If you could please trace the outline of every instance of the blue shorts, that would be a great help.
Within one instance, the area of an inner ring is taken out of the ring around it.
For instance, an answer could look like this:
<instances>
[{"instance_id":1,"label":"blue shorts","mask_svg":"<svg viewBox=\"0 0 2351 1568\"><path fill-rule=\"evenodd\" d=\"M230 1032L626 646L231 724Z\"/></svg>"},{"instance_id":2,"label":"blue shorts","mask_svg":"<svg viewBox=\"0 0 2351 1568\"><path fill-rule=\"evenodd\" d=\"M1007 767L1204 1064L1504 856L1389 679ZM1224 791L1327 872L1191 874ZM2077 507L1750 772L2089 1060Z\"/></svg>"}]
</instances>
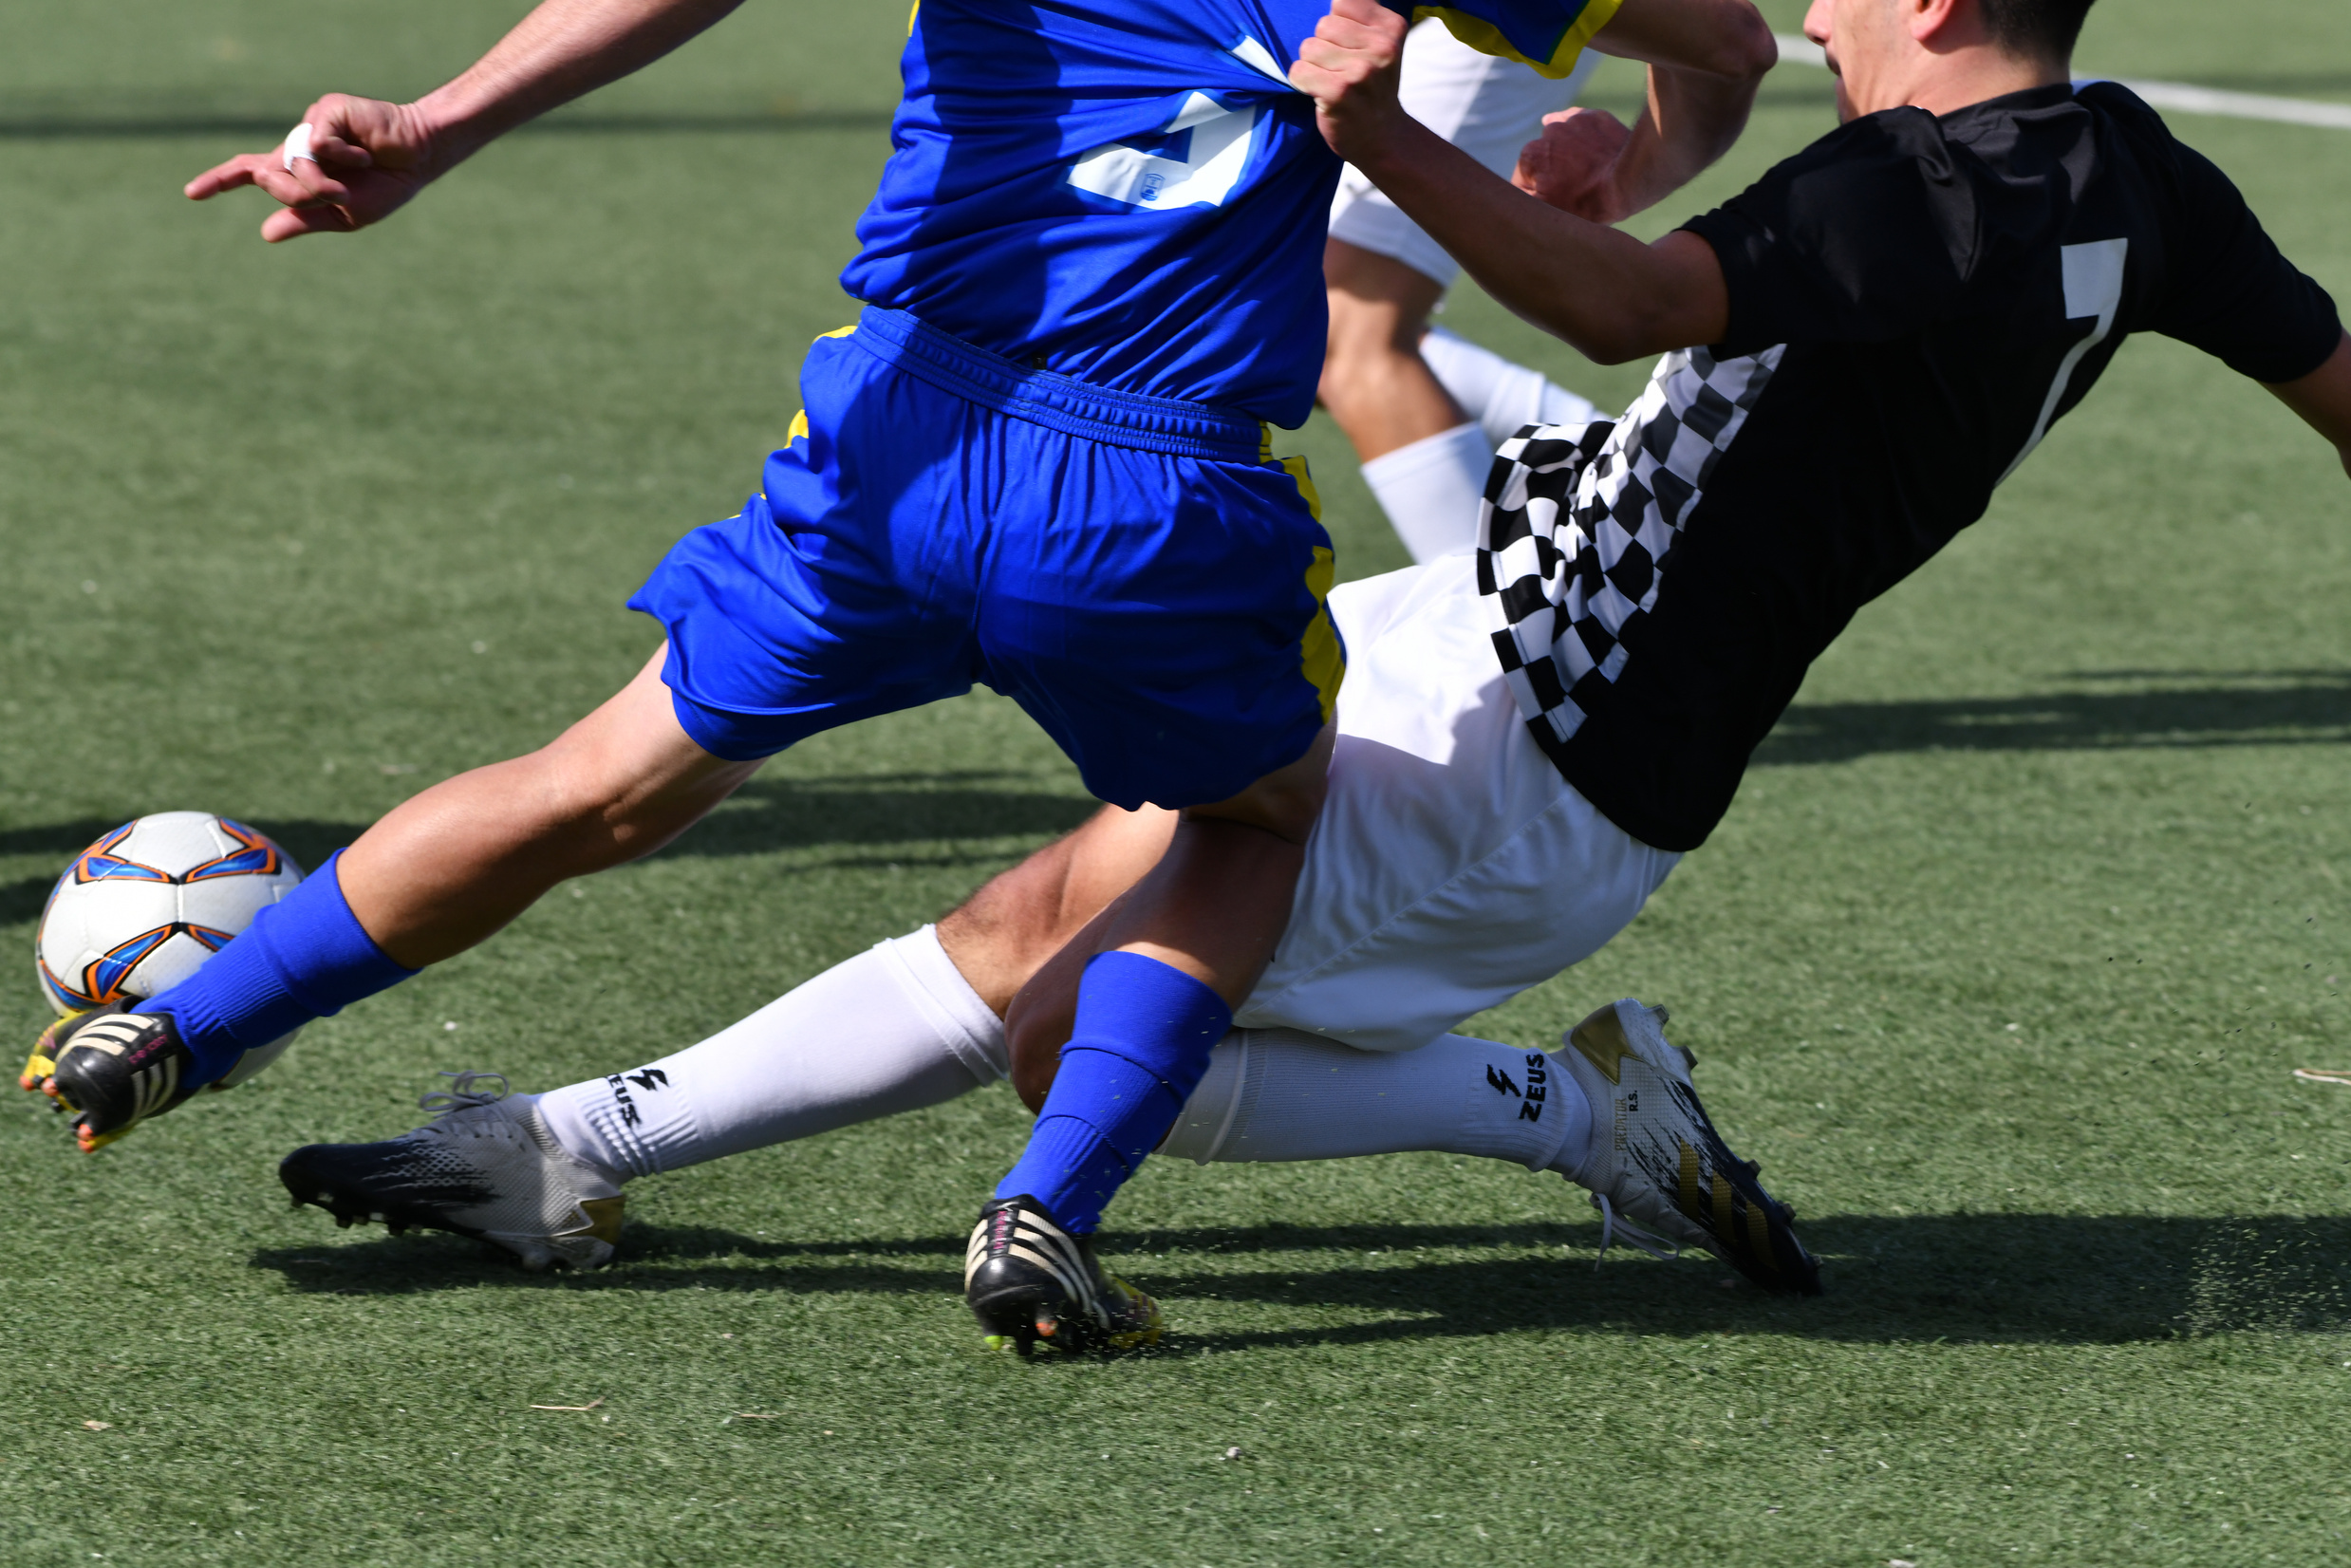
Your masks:
<instances>
[{"instance_id":1,"label":"blue shorts","mask_svg":"<svg viewBox=\"0 0 2351 1568\"><path fill-rule=\"evenodd\" d=\"M767 756L827 728L987 686L1015 699L1074 760L1090 792L1111 804L1179 807L1222 801L1303 754L1333 711L1345 655L1324 607L1334 559L1301 459L1272 460L1263 426L1223 410L1095 389L1065 377L1023 368L894 312L868 308L857 327L817 341L800 373L805 410L741 513L681 538L629 603L667 627L666 681L681 725L702 748L730 760Z\"/></svg>"}]
</instances>

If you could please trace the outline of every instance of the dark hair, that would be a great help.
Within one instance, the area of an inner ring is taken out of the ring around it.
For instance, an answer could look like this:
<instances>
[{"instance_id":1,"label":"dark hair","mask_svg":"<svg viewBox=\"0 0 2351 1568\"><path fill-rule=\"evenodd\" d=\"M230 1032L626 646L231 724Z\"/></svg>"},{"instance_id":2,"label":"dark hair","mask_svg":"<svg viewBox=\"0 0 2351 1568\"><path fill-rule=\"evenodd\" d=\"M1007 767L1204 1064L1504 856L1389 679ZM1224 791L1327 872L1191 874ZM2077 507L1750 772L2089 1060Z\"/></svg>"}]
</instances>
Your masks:
<instances>
[{"instance_id":1,"label":"dark hair","mask_svg":"<svg viewBox=\"0 0 2351 1568\"><path fill-rule=\"evenodd\" d=\"M1979 0L1984 20L1994 44L2012 54L2062 61L2069 60L2092 0Z\"/></svg>"}]
</instances>

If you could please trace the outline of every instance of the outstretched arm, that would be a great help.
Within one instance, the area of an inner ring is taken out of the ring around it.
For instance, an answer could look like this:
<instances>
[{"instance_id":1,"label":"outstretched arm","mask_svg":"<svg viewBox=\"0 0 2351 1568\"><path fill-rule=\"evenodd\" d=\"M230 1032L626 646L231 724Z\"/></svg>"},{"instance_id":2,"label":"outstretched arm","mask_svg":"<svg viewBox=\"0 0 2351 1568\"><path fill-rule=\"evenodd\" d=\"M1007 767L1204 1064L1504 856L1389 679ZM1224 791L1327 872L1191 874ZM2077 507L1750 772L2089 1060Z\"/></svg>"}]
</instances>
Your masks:
<instances>
[{"instance_id":1,"label":"outstretched arm","mask_svg":"<svg viewBox=\"0 0 2351 1568\"><path fill-rule=\"evenodd\" d=\"M2346 332L2330 357L2316 371L2290 383L2268 384L2268 389L2337 448L2347 475L2351 475L2351 332Z\"/></svg>"},{"instance_id":2,"label":"outstretched arm","mask_svg":"<svg viewBox=\"0 0 2351 1568\"><path fill-rule=\"evenodd\" d=\"M1292 84L1316 100L1318 124L1338 155L1355 164L1509 308L1602 364L1617 364L1724 337L1728 327L1728 293L1711 248L1694 234L1677 232L1651 245L1531 198L1410 119L1396 102L1396 78L1406 20L1372 0L1335 0L1291 69Z\"/></svg>"},{"instance_id":3,"label":"outstretched arm","mask_svg":"<svg viewBox=\"0 0 2351 1568\"><path fill-rule=\"evenodd\" d=\"M272 243L308 233L351 231L381 220L442 174L506 131L659 59L731 12L741 0L545 0L472 67L436 92L406 105L331 93L313 103L303 119L311 128L311 155L286 159L284 147L233 159L191 180L184 193L197 201L250 183L284 204L262 226L262 237Z\"/></svg>"}]
</instances>

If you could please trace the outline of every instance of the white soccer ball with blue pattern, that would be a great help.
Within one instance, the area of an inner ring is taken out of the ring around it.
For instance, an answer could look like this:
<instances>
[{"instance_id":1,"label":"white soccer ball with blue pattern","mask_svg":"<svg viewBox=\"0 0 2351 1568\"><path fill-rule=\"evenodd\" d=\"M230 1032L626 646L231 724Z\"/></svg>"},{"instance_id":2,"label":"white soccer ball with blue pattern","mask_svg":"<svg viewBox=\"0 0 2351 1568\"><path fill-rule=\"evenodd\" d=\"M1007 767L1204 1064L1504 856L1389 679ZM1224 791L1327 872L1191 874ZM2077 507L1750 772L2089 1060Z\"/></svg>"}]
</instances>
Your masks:
<instances>
[{"instance_id":1,"label":"white soccer ball with blue pattern","mask_svg":"<svg viewBox=\"0 0 2351 1568\"><path fill-rule=\"evenodd\" d=\"M231 820L199 812L172 812L144 816L103 834L68 865L49 897L36 934L36 969L45 994L60 1016L100 1007L131 1007L185 978L303 879L302 868L269 836ZM247 1053L218 1088L245 1081L270 1064L292 1040L290 1035Z\"/></svg>"}]
</instances>

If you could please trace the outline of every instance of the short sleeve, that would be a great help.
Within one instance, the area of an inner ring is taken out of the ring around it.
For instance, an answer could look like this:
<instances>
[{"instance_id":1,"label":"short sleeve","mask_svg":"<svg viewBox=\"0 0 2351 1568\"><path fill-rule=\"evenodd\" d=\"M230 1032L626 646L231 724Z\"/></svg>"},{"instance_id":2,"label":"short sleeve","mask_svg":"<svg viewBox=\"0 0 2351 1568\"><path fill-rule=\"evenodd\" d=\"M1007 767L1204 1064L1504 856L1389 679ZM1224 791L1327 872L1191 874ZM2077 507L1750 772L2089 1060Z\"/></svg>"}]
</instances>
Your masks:
<instances>
[{"instance_id":1,"label":"short sleeve","mask_svg":"<svg viewBox=\"0 0 2351 1568\"><path fill-rule=\"evenodd\" d=\"M1616 13L1623 0L1452 0L1445 5L1423 6L1386 0L1389 9L1407 13L1414 22L1435 16L1460 43L1485 54L1526 64L1545 77L1563 79L1573 71L1586 45Z\"/></svg>"},{"instance_id":2,"label":"short sleeve","mask_svg":"<svg viewBox=\"0 0 2351 1568\"><path fill-rule=\"evenodd\" d=\"M1858 118L1774 167L1745 192L1683 226L1709 243L1722 266L1729 303L1729 334L1713 348L1722 355L1748 354L1782 342L1884 341L1913 332L1951 307L1973 267L1977 229L1976 192L1953 165L1951 151L1931 116L1912 107Z\"/></svg>"},{"instance_id":3,"label":"short sleeve","mask_svg":"<svg viewBox=\"0 0 2351 1568\"><path fill-rule=\"evenodd\" d=\"M2189 216L2173 237L2174 254L2164 296L2148 325L2152 329L2199 347L2248 377L2271 384L2296 380L2319 368L2334 351L2343 332L2335 304L2324 289L2283 256L2229 177L2200 153L2171 140L2180 199L2174 210Z\"/></svg>"}]
</instances>

